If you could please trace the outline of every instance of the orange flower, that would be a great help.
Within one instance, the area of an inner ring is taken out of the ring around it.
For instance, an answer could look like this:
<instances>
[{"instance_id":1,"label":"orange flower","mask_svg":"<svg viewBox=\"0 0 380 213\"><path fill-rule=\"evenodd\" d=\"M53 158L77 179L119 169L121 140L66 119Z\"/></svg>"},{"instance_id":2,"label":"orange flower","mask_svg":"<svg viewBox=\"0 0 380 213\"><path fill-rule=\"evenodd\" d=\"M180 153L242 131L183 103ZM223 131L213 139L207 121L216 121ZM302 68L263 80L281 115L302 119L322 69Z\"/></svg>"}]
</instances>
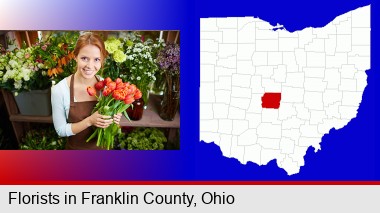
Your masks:
<instances>
[{"instance_id":1,"label":"orange flower","mask_svg":"<svg viewBox=\"0 0 380 213\"><path fill-rule=\"evenodd\" d=\"M118 78L115 80L116 84L123 83L121 78Z\"/></svg>"},{"instance_id":2,"label":"orange flower","mask_svg":"<svg viewBox=\"0 0 380 213\"><path fill-rule=\"evenodd\" d=\"M93 87L89 86L88 85L87 90L88 94L91 96L92 96L96 95L96 91Z\"/></svg>"},{"instance_id":3,"label":"orange flower","mask_svg":"<svg viewBox=\"0 0 380 213\"><path fill-rule=\"evenodd\" d=\"M125 90L116 90L112 93L114 94L112 95L114 99L119 100L124 100L127 94Z\"/></svg>"},{"instance_id":4,"label":"orange flower","mask_svg":"<svg viewBox=\"0 0 380 213\"><path fill-rule=\"evenodd\" d=\"M140 99L142 96L142 92L138 89L137 89L134 95L134 99Z\"/></svg>"},{"instance_id":5,"label":"orange flower","mask_svg":"<svg viewBox=\"0 0 380 213\"><path fill-rule=\"evenodd\" d=\"M75 57L74 52L73 51L69 53L68 56L69 60L76 58Z\"/></svg>"},{"instance_id":6,"label":"orange flower","mask_svg":"<svg viewBox=\"0 0 380 213\"><path fill-rule=\"evenodd\" d=\"M111 82L112 82L112 79L109 77L107 77L107 79L106 77L104 81L106 85Z\"/></svg>"},{"instance_id":7,"label":"orange flower","mask_svg":"<svg viewBox=\"0 0 380 213\"><path fill-rule=\"evenodd\" d=\"M133 95L127 95L125 99L124 100L125 105L126 104L130 104L134 102L135 101Z\"/></svg>"},{"instance_id":8,"label":"orange flower","mask_svg":"<svg viewBox=\"0 0 380 213\"><path fill-rule=\"evenodd\" d=\"M49 69L48 72L48 76L50 77L54 75L58 74L58 70L55 68L51 69Z\"/></svg>"},{"instance_id":9,"label":"orange flower","mask_svg":"<svg viewBox=\"0 0 380 213\"><path fill-rule=\"evenodd\" d=\"M112 93L112 89L111 91L110 88L105 88L103 91L103 95L106 96L107 96Z\"/></svg>"},{"instance_id":10,"label":"orange flower","mask_svg":"<svg viewBox=\"0 0 380 213\"><path fill-rule=\"evenodd\" d=\"M116 90L123 89L127 88L126 87L124 83L117 83L116 86Z\"/></svg>"},{"instance_id":11,"label":"orange flower","mask_svg":"<svg viewBox=\"0 0 380 213\"><path fill-rule=\"evenodd\" d=\"M116 83L114 82L110 82L106 84L108 85L107 86L110 90L111 88L111 91L115 90L116 86Z\"/></svg>"},{"instance_id":12,"label":"orange flower","mask_svg":"<svg viewBox=\"0 0 380 213\"><path fill-rule=\"evenodd\" d=\"M63 66L67 65L66 58L64 57L62 57L60 61Z\"/></svg>"},{"instance_id":13,"label":"orange flower","mask_svg":"<svg viewBox=\"0 0 380 213\"><path fill-rule=\"evenodd\" d=\"M134 84L131 84L128 89L129 89L129 93L132 94L134 94L135 93L137 88L136 87Z\"/></svg>"},{"instance_id":14,"label":"orange flower","mask_svg":"<svg viewBox=\"0 0 380 213\"><path fill-rule=\"evenodd\" d=\"M56 74L60 74L64 72L63 68L59 67L58 66L57 71L58 73Z\"/></svg>"}]
</instances>

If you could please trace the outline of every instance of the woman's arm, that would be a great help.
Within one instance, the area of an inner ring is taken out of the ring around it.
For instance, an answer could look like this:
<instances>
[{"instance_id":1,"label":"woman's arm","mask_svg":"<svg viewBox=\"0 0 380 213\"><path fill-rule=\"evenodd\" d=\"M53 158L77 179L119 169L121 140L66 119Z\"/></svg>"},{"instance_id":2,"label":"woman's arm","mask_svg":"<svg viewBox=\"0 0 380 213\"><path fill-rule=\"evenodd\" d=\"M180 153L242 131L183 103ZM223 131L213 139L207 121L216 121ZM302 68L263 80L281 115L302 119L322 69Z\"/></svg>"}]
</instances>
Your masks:
<instances>
[{"instance_id":1,"label":"woman's arm","mask_svg":"<svg viewBox=\"0 0 380 213\"><path fill-rule=\"evenodd\" d=\"M66 115L69 109L70 105L70 103L65 103L65 96L68 91L66 90L69 88L64 88L65 85L61 83L56 85L52 87L51 92L52 115L55 129L58 135L62 137L66 137L74 135L72 131L71 124L67 122L67 115ZM66 79L63 80L66 81Z\"/></svg>"}]
</instances>

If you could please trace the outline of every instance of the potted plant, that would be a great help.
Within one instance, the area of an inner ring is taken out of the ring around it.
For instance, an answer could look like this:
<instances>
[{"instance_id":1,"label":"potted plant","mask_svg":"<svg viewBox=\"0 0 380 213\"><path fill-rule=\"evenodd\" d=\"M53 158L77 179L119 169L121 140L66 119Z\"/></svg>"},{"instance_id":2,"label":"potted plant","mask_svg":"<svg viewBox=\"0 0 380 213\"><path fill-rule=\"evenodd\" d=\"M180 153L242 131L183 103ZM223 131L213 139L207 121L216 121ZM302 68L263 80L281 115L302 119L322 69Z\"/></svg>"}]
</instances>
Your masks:
<instances>
[{"instance_id":1,"label":"potted plant","mask_svg":"<svg viewBox=\"0 0 380 213\"><path fill-rule=\"evenodd\" d=\"M156 128L144 128L140 127L135 129L131 132L127 134L123 133L119 134L118 139L120 146L121 149L134 150L163 150L167 142L167 138L165 136L163 132Z\"/></svg>"},{"instance_id":2,"label":"potted plant","mask_svg":"<svg viewBox=\"0 0 380 213\"><path fill-rule=\"evenodd\" d=\"M45 41L41 41L30 47L25 47L25 43L21 49L16 49L0 56L0 87L13 93L20 112L25 115L35 115L46 116L51 114L50 89L52 84L71 74L75 65L74 56L72 52L75 44L76 35L73 31L68 37L65 33L59 35L53 34L47 37Z\"/></svg>"},{"instance_id":3,"label":"potted plant","mask_svg":"<svg viewBox=\"0 0 380 213\"><path fill-rule=\"evenodd\" d=\"M101 76L109 76L112 78L120 77L124 81L134 84L139 88L142 93L142 98L137 100L133 103L133 107L128 109L128 114L132 120L139 120L142 118L143 112L147 107L148 103L150 87L156 78L155 73L158 69L157 65L154 60L159 49L164 44L160 39L155 42L151 39L144 40L144 36L142 36L136 32L119 32L119 34L115 34L109 37L105 42L105 47L109 54L105 63Z\"/></svg>"},{"instance_id":4,"label":"potted plant","mask_svg":"<svg viewBox=\"0 0 380 213\"><path fill-rule=\"evenodd\" d=\"M53 127L49 127L51 128L45 128L35 129L28 131L24 138L22 140L22 144L20 145L20 149L23 150L63 150L65 147L65 143L66 145L67 138L62 138L57 135Z\"/></svg>"}]
</instances>

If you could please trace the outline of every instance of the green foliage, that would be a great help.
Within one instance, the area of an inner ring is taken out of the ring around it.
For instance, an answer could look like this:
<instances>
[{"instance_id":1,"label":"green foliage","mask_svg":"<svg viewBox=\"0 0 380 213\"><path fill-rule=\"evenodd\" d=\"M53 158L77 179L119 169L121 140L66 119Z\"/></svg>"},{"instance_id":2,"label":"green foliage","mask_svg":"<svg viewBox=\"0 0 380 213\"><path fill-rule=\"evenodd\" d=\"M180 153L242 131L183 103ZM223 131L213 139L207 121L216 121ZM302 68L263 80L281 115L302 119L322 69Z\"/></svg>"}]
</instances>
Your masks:
<instances>
[{"instance_id":1,"label":"green foliage","mask_svg":"<svg viewBox=\"0 0 380 213\"><path fill-rule=\"evenodd\" d=\"M37 60L43 64L43 68L47 70L47 73L49 77L56 82L58 82L75 72L76 62L74 59L74 53L73 53L77 40L79 36L79 32L75 31L54 31L46 36L43 40L35 44L36 48L33 55L36 55Z\"/></svg>"},{"instance_id":2,"label":"green foliage","mask_svg":"<svg viewBox=\"0 0 380 213\"><path fill-rule=\"evenodd\" d=\"M121 149L136 150L163 150L165 145L166 142L167 144L167 140L163 132L156 128L137 128L129 134L121 133L118 137L120 143Z\"/></svg>"},{"instance_id":3,"label":"green foliage","mask_svg":"<svg viewBox=\"0 0 380 213\"><path fill-rule=\"evenodd\" d=\"M53 127L50 127L50 128L34 130L30 130L22 140L23 142L20 147L20 149L25 150L61 150L65 148L65 143L66 145L67 138L62 138L57 135Z\"/></svg>"},{"instance_id":4,"label":"green foliage","mask_svg":"<svg viewBox=\"0 0 380 213\"><path fill-rule=\"evenodd\" d=\"M16 48L10 52L4 52L2 47L0 47L0 88L13 92L19 92L31 90L42 90L50 88L52 84L52 81L58 82L71 74L75 71L76 61L75 63L73 50L79 34L78 32L53 32L46 38L30 47L26 47L24 43L20 49Z\"/></svg>"}]
</instances>

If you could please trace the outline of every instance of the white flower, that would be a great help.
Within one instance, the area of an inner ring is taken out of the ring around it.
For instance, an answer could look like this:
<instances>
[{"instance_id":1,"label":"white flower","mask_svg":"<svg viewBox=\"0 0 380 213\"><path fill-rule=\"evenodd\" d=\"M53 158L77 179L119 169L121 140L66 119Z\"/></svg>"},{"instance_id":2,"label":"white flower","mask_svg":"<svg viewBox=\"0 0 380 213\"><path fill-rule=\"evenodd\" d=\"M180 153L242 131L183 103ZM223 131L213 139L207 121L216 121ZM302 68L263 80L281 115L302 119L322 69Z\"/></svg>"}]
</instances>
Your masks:
<instances>
[{"instance_id":1,"label":"white flower","mask_svg":"<svg viewBox=\"0 0 380 213\"><path fill-rule=\"evenodd\" d=\"M17 80L19 81L15 81L14 84L15 89L20 89L22 85L22 80Z\"/></svg>"},{"instance_id":2,"label":"white flower","mask_svg":"<svg viewBox=\"0 0 380 213\"><path fill-rule=\"evenodd\" d=\"M17 67L18 65L18 63L14 60L10 60L9 63L9 65L13 68Z\"/></svg>"},{"instance_id":3,"label":"white flower","mask_svg":"<svg viewBox=\"0 0 380 213\"><path fill-rule=\"evenodd\" d=\"M137 52L137 53L141 52L141 49L139 48L135 48L134 47L133 52Z\"/></svg>"},{"instance_id":4,"label":"white flower","mask_svg":"<svg viewBox=\"0 0 380 213\"><path fill-rule=\"evenodd\" d=\"M24 57L24 56L23 52L19 51L16 53L16 57L20 58L20 59Z\"/></svg>"},{"instance_id":5,"label":"white flower","mask_svg":"<svg viewBox=\"0 0 380 213\"><path fill-rule=\"evenodd\" d=\"M135 79L140 80L141 80L141 77L139 76Z\"/></svg>"}]
</instances>

